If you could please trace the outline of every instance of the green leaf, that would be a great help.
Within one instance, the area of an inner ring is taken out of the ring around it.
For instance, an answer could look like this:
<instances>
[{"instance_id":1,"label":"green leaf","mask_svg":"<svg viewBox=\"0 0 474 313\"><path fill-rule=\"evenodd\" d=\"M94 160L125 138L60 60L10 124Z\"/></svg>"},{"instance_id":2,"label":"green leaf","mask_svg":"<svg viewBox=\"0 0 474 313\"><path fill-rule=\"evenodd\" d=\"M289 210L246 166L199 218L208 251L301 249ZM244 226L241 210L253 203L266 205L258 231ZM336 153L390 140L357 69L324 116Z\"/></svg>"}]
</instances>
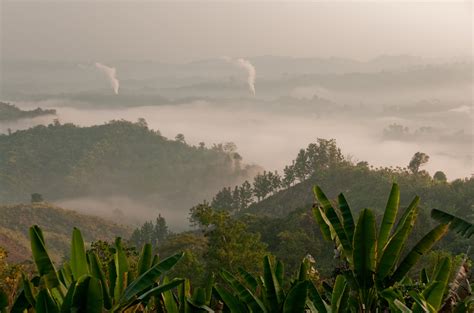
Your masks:
<instances>
[{"instance_id":1,"label":"green leaf","mask_svg":"<svg viewBox=\"0 0 474 313\"><path fill-rule=\"evenodd\" d=\"M59 313L59 309L47 290L45 289L41 289L37 295L35 309L36 313Z\"/></svg>"},{"instance_id":2,"label":"green leaf","mask_svg":"<svg viewBox=\"0 0 474 313\"><path fill-rule=\"evenodd\" d=\"M434 208L431 212L431 217L437 221L444 224L450 224L449 229L457 233L466 238L470 238L474 233L474 224L469 222L450 214Z\"/></svg>"},{"instance_id":3,"label":"green leaf","mask_svg":"<svg viewBox=\"0 0 474 313\"><path fill-rule=\"evenodd\" d=\"M6 312L7 308L8 308L9 302L7 294L0 288L0 312Z\"/></svg>"},{"instance_id":4,"label":"green leaf","mask_svg":"<svg viewBox=\"0 0 474 313\"><path fill-rule=\"evenodd\" d=\"M60 283L54 266L48 254L47 250L45 246L44 238L41 229L36 225L31 227L30 227L29 231L31 247L32 252L34 261L36 265L39 275L43 277L45 281L48 288L54 288L59 287Z\"/></svg>"},{"instance_id":5,"label":"green leaf","mask_svg":"<svg viewBox=\"0 0 474 313\"><path fill-rule=\"evenodd\" d=\"M388 241L391 231L396 219L398 211L399 205L400 193L398 185L395 182L392 186L388 201L385 210L381 224L377 243L378 251L377 255L380 257L385 246Z\"/></svg>"},{"instance_id":6,"label":"green leaf","mask_svg":"<svg viewBox=\"0 0 474 313\"><path fill-rule=\"evenodd\" d=\"M239 298L252 312L266 312L266 309L262 301L258 297L239 281L230 272L223 270L221 273L221 277L232 287Z\"/></svg>"},{"instance_id":7,"label":"green leaf","mask_svg":"<svg viewBox=\"0 0 474 313\"><path fill-rule=\"evenodd\" d=\"M175 300L172 292L169 289L164 291L159 292L160 297L161 296L165 309L166 313L179 313L179 310L178 305ZM166 276L163 280L163 284L166 285L168 284L168 280Z\"/></svg>"},{"instance_id":8,"label":"green leaf","mask_svg":"<svg viewBox=\"0 0 474 313\"><path fill-rule=\"evenodd\" d=\"M355 231L353 244L354 248L353 255L354 269L357 281L359 282L361 288L366 289L370 288L373 284L373 274L375 270L376 256L375 258L376 248L376 234L375 217L371 210L365 209L360 213Z\"/></svg>"},{"instance_id":9,"label":"green leaf","mask_svg":"<svg viewBox=\"0 0 474 313\"><path fill-rule=\"evenodd\" d=\"M103 301L102 288L99 280L93 277L89 276L82 276L77 282L76 284L72 302L71 311L79 312L83 312L102 313L104 305Z\"/></svg>"},{"instance_id":10,"label":"green leaf","mask_svg":"<svg viewBox=\"0 0 474 313\"><path fill-rule=\"evenodd\" d=\"M398 281L402 280L412 267L417 263L421 256L430 250L436 242L440 240L448 231L449 225L441 224L433 229L420 240L413 248L403 260L398 267L392 277L392 281Z\"/></svg>"},{"instance_id":11,"label":"green leaf","mask_svg":"<svg viewBox=\"0 0 474 313\"><path fill-rule=\"evenodd\" d=\"M71 256L70 265L73 276L76 282L81 276L90 274L89 273L84 243L81 233L78 229L74 227L72 236L71 251Z\"/></svg>"},{"instance_id":12,"label":"green leaf","mask_svg":"<svg viewBox=\"0 0 474 313\"><path fill-rule=\"evenodd\" d=\"M417 214L417 210L415 209L410 211L410 213L405 220L405 222L399 230L391 237L386 246L382 251L382 255L380 259L376 273L378 280L382 280L389 275L395 266L400 257L403 248L414 226L416 220Z\"/></svg>"},{"instance_id":13,"label":"green leaf","mask_svg":"<svg viewBox=\"0 0 474 313\"><path fill-rule=\"evenodd\" d=\"M248 272L242 268L239 268L239 272L240 276L244 279L248 286L251 291L254 292L256 291L258 286L258 282L256 278L254 277Z\"/></svg>"},{"instance_id":14,"label":"green leaf","mask_svg":"<svg viewBox=\"0 0 474 313\"><path fill-rule=\"evenodd\" d=\"M423 293L423 295L429 304L430 304L437 310L439 309L442 303L445 292L448 286L448 282L451 270L451 259L448 257L444 257L441 261L434 276L433 281L427 288Z\"/></svg>"},{"instance_id":15,"label":"green leaf","mask_svg":"<svg viewBox=\"0 0 474 313\"><path fill-rule=\"evenodd\" d=\"M94 252L89 252L87 255L89 262L90 266L90 270L91 276L96 278L97 279L101 282L102 292L104 300L104 307L109 310L112 306L112 300L108 289L107 282L105 275L103 272L101 263L97 256Z\"/></svg>"},{"instance_id":16,"label":"green leaf","mask_svg":"<svg viewBox=\"0 0 474 313\"><path fill-rule=\"evenodd\" d=\"M32 284L25 275L26 274L22 273L22 282L24 295L32 307L35 307L36 303L35 294L34 296L33 288Z\"/></svg>"},{"instance_id":17,"label":"green leaf","mask_svg":"<svg viewBox=\"0 0 474 313\"><path fill-rule=\"evenodd\" d=\"M148 291L144 293L137 298L139 300L143 300L151 296L158 297L162 293L170 290L179 286L184 283L185 279L176 278L171 281L166 283L164 282L160 285L151 289Z\"/></svg>"},{"instance_id":18,"label":"green leaf","mask_svg":"<svg viewBox=\"0 0 474 313\"><path fill-rule=\"evenodd\" d=\"M298 312L304 313L306 304L308 284L308 281L302 281L297 283L290 289L284 303L283 308L283 313L300 313Z\"/></svg>"},{"instance_id":19,"label":"green leaf","mask_svg":"<svg viewBox=\"0 0 474 313\"><path fill-rule=\"evenodd\" d=\"M283 302L283 291L278 280L275 272L271 263L269 256L264 256L264 266L263 275L265 287L265 297L269 306L271 312L275 312L279 311Z\"/></svg>"},{"instance_id":20,"label":"green leaf","mask_svg":"<svg viewBox=\"0 0 474 313\"><path fill-rule=\"evenodd\" d=\"M399 220L395 229L394 233L397 233L402 228L405 223L406 219L408 218L412 211L418 208L418 206L420 199L418 196L415 196L411 203L409 205L405 210Z\"/></svg>"},{"instance_id":21,"label":"green leaf","mask_svg":"<svg viewBox=\"0 0 474 313\"><path fill-rule=\"evenodd\" d=\"M182 257L184 253L179 253L165 259L152 267L147 271L141 275L135 280L127 287L119 301L120 305L127 303L131 300L141 292L152 286L158 279L161 275L171 269Z\"/></svg>"},{"instance_id":22,"label":"green leaf","mask_svg":"<svg viewBox=\"0 0 474 313\"><path fill-rule=\"evenodd\" d=\"M121 242L121 238L117 238L115 242L116 251L114 255L114 260L117 278L116 279L114 291L114 299L118 302L127 284L127 278L126 276L129 270L128 260L124 251L123 250Z\"/></svg>"},{"instance_id":23,"label":"green leaf","mask_svg":"<svg viewBox=\"0 0 474 313\"><path fill-rule=\"evenodd\" d=\"M319 227L324 239L328 241L332 241L330 228L329 226L326 222L322 216L321 208L317 205L315 204L312 209L314 217Z\"/></svg>"},{"instance_id":24,"label":"green leaf","mask_svg":"<svg viewBox=\"0 0 474 313\"><path fill-rule=\"evenodd\" d=\"M31 307L32 307L25 295L25 294L24 290L21 290L16 297L10 310L10 313L24 313L24 311Z\"/></svg>"},{"instance_id":25,"label":"green leaf","mask_svg":"<svg viewBox=\"0 0 474 313\"><path fill-rule=\"evenodd\" d=\"M308 290L309 292L309 296L312 302L318 311L318 313L327 313L327 305L325 304L318 291L312 282L310 282Z\"/></svg>"},{"instance_id":26,"label":"green leaf","mask_svg":"<svg viewBox=\"0 0 474 313\"><path fill-rule=\"evenodd\" d=\"M241 313L250 312L243 305L239 300L239 299L223 288L219 287L220 286L215 286L214 288L219 296L230 311L232 313Z\"/></svg>"},{"instance_id":27,"label":"green leaf","mask_svg":"<svg viewBox=\"0 0 474 313\"><path fill-rule=\"evenodd\" d=\"M352 244L350 240L347 236L342 224L336 212L332 206L330 202L319 186L314 186L314 193L319 202L323 208L325 214L331 226L334 230L344 250L346 250L347 255L349 255L352 249Z\"/></svg>"},{"instance_id":28,"label":"green leaf","mask_svg":"<svg viewBox=\"0 0 474 313\"><path fill-rule=\"evenodd\" d=\"M354 235L355 225L354 221L350 207L343 194L341 192L338 197L339 207L342 214L343 222L344 229L350 241L352 239Z\"/></svg>"},{"instance_id":29,"label":"green leaf","mask_svg":"<svg viewBox=\"0 0 474 313\"><path fill-rule=\"evenodd\" d=\"M401 300L396 299L395 301L394 299L394 305L403 313L412 313L412 310L408 308L405 304L400 301Z\"/></svg>"},{"instance_id":30,"label":"green leaf","mask_svg":"<svg viewBox=\"0 0 474 313\"><path fill-rule=\"evenodd\" d=\"M341 309L342 302L348 300L343 298L346 293L346 289L347 285L345 279L342 275L338 275L335 282L331 298L331 311L332 313L341 312L340 307ZM356 233L357 231L357 226L356 228Z\"/></svg>"},{"instance_id":31,"label":"green leaf","mask_svg":"<svg viewBox=\"0 0 474 313\"><path fill-rule=\"evenodd\" d=\"M138 275L142 275L144 273L151 267L152 261L152 245L147 243L143 247L140 256L138 264Z\"/></svg>"}]
</instances>

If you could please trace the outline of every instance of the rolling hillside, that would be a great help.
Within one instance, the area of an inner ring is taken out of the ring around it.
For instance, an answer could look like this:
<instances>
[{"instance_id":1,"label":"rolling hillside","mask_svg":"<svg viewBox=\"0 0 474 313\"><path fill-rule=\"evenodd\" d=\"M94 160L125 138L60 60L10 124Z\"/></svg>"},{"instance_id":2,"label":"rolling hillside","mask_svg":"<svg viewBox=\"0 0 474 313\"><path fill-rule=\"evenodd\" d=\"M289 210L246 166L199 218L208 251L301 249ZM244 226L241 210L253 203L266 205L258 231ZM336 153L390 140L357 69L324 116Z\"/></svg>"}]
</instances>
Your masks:
<instances>
[{"instance_id":1,"label":"rolling hillside","mask_svg":"<svg viewBox=\"0 0 474 313\"><path fill-rule=\"evenodd\" d=\"M34 203L32 204L20 204L0 206L0 246L6 249L11 261L21 261L30 259L30 246L28 234L29 227L33 225L38 225L43 229L48 248L52 252L52 256L57 262L69 253L69 245L72 229L75 227L81 229L83 236L87 242L99 240L112 240L117 236L128 238L131 231L129 228L95 217L84 215L45 203Z\"/></svg>"}]
</instances>

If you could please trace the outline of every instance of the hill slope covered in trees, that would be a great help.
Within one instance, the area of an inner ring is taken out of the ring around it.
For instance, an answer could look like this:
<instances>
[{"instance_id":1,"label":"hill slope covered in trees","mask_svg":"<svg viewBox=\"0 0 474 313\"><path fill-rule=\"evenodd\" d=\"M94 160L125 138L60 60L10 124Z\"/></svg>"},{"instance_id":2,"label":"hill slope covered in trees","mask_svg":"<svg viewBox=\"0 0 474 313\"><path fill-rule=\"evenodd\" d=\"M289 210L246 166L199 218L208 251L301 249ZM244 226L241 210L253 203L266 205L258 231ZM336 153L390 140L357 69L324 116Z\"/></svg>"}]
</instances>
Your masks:
<instances>
[{"instance_id":1,"label":"hill slope covered in trees","mask_svg":"<svg viewBox=\"0 0 474 313\"><path fill-rule=\"evenodd\" d=\"M44 231L45 237L48 243L48 247L56 261L60 261L63 257L69 254L69 242L71 229L78 227L82 229L86 242L101 240L113 240L116 236L125 237L129 236L130 232L129 228L95 217L80 214L74 211L68 210L42 202L39 203L8 205L0 206L0 246L4 248L9 253L9 258L13 261L21 261L30 258L30 246L28 232L28 228L32 225L39 225Z\"/></svg>"},{"instance_id":2,"label":"hill slope covered in trees","mask_svg":"<svg viewBox=\"0 0 474 313\"><path fill-rule=\"evenodd\" d=\"M88 127L79 127L72 124L62 125L58 122L45 126L39 126L7 135L0 135L0 203L26 202L32 193L42 194L44 199L52 202L64 199L76 199L82 197L110 197L118 195L158 208L186 208L216 192L223 185L239 183L251 175L256 168L240 164L242 159L233 144L219 144L207 149L203 143L198 146L191 146L186 143L183 135L178 135L175 140L169 140L155 131L148 129L146 122L142 119L136 123L121 121L112 121L103 125Z\"/></svg>"}]
</instances>

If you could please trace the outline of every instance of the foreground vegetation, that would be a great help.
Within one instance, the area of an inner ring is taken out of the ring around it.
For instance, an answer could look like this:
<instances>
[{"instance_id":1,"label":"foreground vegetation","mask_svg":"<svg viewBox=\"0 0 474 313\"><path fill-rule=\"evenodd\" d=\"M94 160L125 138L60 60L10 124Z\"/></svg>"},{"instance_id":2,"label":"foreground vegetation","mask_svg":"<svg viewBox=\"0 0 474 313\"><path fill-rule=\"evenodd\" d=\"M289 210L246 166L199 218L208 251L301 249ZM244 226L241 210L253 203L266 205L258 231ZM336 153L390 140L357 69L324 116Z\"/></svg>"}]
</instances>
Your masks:
<instances>
[{"instance_id":1,"label":"foreground vegetation","mask_svg":"<svg viewBox=\"0 0 474 313\"><path fill-rule=\"evenodd\" d=\"M424 263L422 259L438 241L450 231L469 239L474 233L473 224L442 211L432 210L432 216L439 224L423 235L414 246L407 249L408 238L412 236L419 209L419 198L415 197L407 208L399 215L400 193L398 185L393 184L382 219L378 226L373 210L363 209L356 220L344 194L339 194L337 205L330 201L318 185L314 188L315 202L313 209L314 218L324 238L335 243L336 260L342 265L332 279L321 280L312 257L306 256L295 273L285 274L285 265L270 255L262 255L264 247L244 246L252 255L246 255L247 261L264 258L259 267L236 259L232 252L238 251L232 245L258 242L258 236L246 233L244 225L229 220L224 212L219 213L204 205L193 208L192 213L195 220L216 244L216 249L207 256L220 264L218 269L207 273L204 284L192 285L186 274L178 276L176 270L186 259L186 253L176 253L164 259L157 256L152 244L144 244L139 255L126 247L119 237L114 244L94 244L87 251L80 230L73 229L70 258L57 270L49 255L42 229L36 226L31 227L29 232L32 252L36 270L29 272L21 269L9 279L18 282L19 288L6 289L4 279L0 299L4 311L19 312L26 310L37 312L236 312L399 312L471 312L474 308L474 300L468 278L470 262L466 256L456 257L445 255L440 257L432 264ZM224 240L228 254L222 254L218 240ZM225 237L224 229L242 238Z\"/></svg>"}]
</instances>

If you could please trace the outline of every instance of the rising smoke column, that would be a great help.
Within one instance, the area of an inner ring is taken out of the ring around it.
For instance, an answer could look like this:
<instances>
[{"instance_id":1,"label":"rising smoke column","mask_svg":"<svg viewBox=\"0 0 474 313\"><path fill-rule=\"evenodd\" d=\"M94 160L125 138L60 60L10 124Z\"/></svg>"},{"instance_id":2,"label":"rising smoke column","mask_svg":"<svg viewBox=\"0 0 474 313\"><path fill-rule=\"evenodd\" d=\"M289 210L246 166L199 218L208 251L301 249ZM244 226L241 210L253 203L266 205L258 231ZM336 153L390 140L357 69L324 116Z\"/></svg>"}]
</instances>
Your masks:
<instances>
[{"instance_id":1,"label":"rising smoke column","mask_svg":"<svg viewBox=\"0 0 474 313\"><path fill-rule=\"evenodd\" d=\"M236 60L238 66L246 70L248 75L247 81L248 83L249 88L252 94L255 96L256 92L255 90L256 70L254 66L247 60L245 59L240 58Z\"/></svg>"},{"instance_id":2,"label":"rising smoke column","mask_svg":"<svg viewBox=\"0 0 474 313\"><path fill-rule=\"evenodd\" d=\"M221 59L227 62L234 64L239 67L245 69L247 72L248 76L247 80L250 92L255 96L256 92L255 90L256 70L254 66L248 60L241 58L237 59L233 59L230 57L226 56L222 56Z\"/></svg>"},{"instance_id":3,"label":"rising smoke column","mask_svg":"<svg viewBox=\"0 0 474 313\"><path fill-rule=\"evenodd\" d=\"M106 75L116 95L117 93L118 95L119 85L119 81L116 77L116 69L112 67L109 67L105 65L98 62L96 62L95 65L97 69L98 69Z\"/></svg>"}]
</instances>

